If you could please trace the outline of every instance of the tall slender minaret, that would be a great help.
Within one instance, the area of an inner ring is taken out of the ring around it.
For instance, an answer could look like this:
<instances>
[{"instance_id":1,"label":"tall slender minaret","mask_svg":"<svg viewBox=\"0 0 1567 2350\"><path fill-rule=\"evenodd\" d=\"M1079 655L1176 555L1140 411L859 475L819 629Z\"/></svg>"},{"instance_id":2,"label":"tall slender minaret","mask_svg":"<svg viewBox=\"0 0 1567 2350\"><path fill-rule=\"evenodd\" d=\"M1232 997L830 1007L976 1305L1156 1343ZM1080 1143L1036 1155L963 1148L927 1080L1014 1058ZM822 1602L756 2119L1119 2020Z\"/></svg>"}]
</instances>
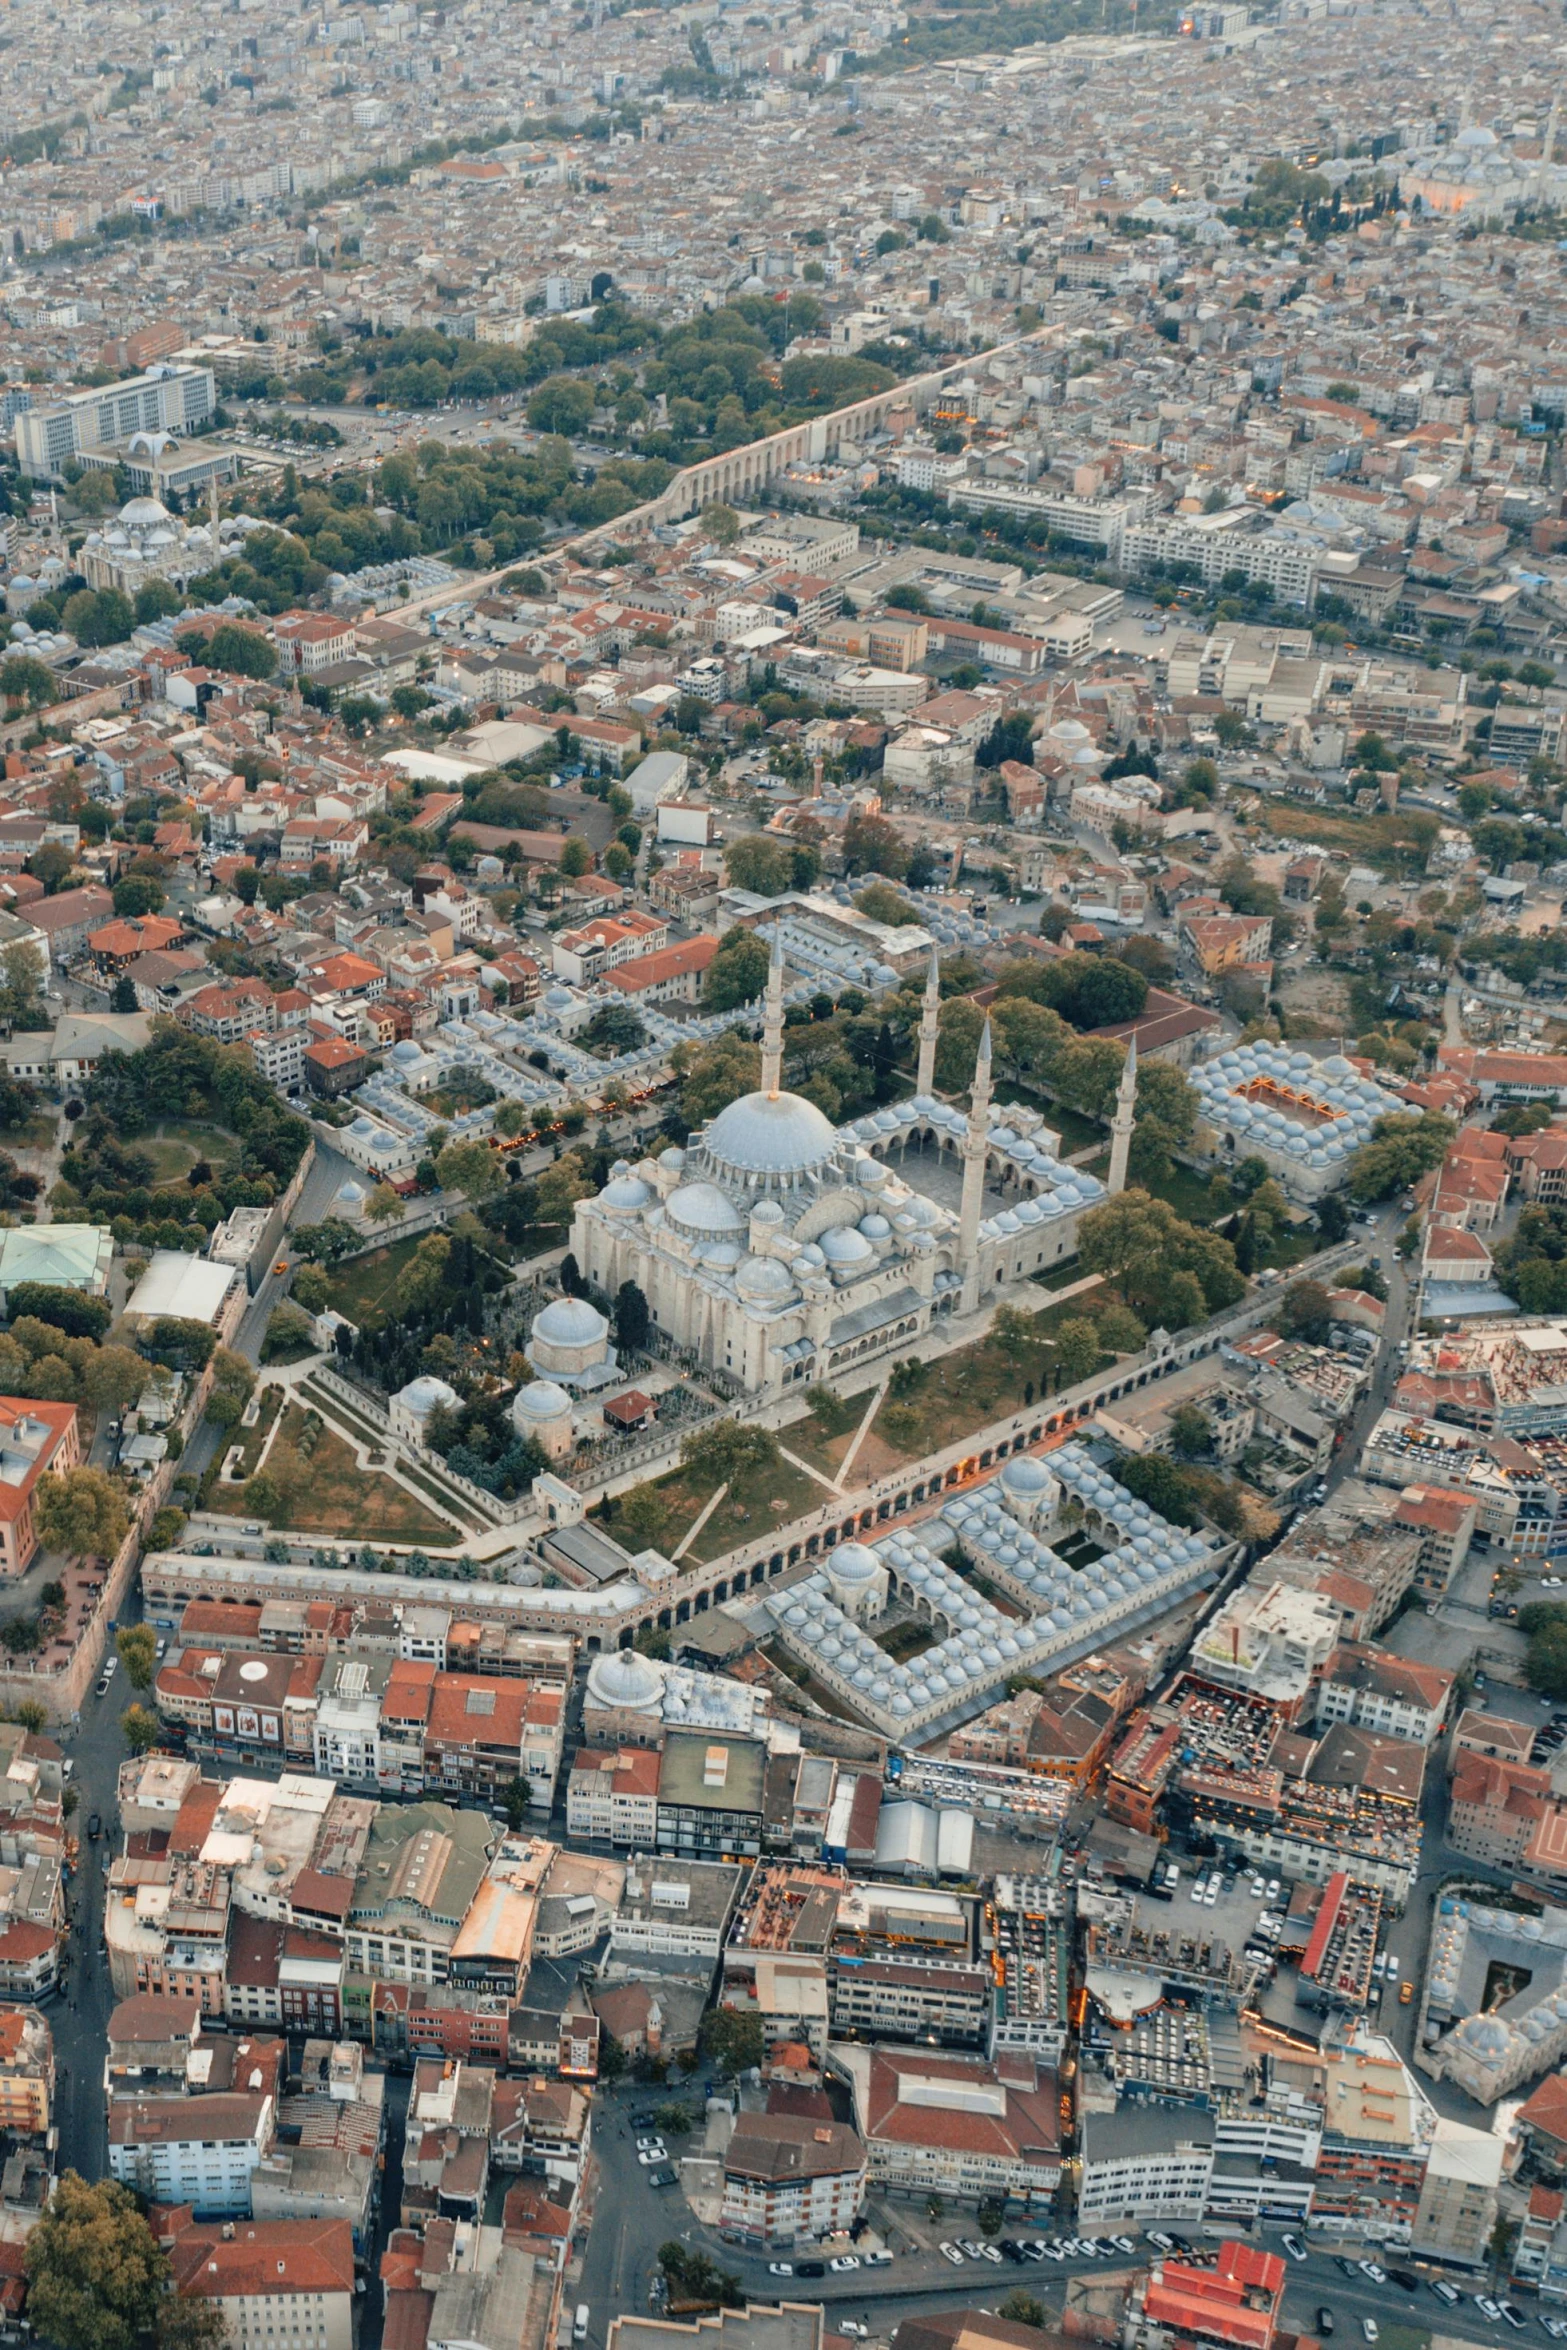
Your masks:
<instances>
[{"instance_id":1,"label":"tall slender minaret","mask_svg":"<svg viewBox=\"0 0 1567 2350\"><path fill-rule=\"evenodd\" d=\"M208 486L209 498L209 522L211 537L215 549L219 545L220 512L220 501L217 477L215 471L209 478Z\"/></svg>"},{"instance_id":2,"label":"tall slender minaret","mask_svg":"<svg viewBox=\"0 0 1567 2350\"><path fill-rule=\"evenodd\" d=\"M762 1044L761 1091L771 1099L780 1093L783 1043L783 1002L782 998L783 964L780 927L775 923L772 938L772 956L766 989Z\"/></svg>"},{"instance_id":3,"label":"tall slender minaret","mask_svg":"<svg viewBox=\"0 0 1567 2350\"><path fill-rule=\"evenodd\" d=\"M1111 1126L1112 1139L1107 1189L1112 1198L1124 1191L1134 1122L1137 1079L1137 1050L1135 1033L1129 1043Z\"/></svg>"},{"instance_id":4,"label":"tall slender minaret","mask_svg":"<svg viewBox=\"0 0 1567 2350\"><path fill-rule=\"evenodd\" d=\"M939 1017L940 997L938 951L932 947L919 1031L919 1049L915 1097L926 1097L933 1095L935 1058L939 1034Z\"/></svg>"},{"instance_id":5,"label":"tall slender minaret","mask_svg":"<svg viewBox=\"0 0 1567 2350\"><path fill-rule=\"evenodd\" d=\"M991 1085L991 1027L987 1016L981 1038L972 1088L969 1118L963 1148L964 1163L959 1232L959 1258L965 1286L971 1289L977 1280L977 1252L984 1184Z\"/></svg>"}]
</instances>

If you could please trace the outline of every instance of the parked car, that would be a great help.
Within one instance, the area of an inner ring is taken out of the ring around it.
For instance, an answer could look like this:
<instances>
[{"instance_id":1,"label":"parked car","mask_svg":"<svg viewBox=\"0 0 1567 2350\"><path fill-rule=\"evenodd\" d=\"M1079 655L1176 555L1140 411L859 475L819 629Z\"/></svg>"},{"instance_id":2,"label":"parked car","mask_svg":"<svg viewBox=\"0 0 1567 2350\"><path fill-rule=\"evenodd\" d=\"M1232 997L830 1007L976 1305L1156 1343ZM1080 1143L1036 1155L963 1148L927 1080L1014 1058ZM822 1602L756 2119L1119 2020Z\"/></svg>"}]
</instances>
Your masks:
<instances>
[{"instance_id":1,"label":"parked car","mask_svg":"<svg viewBox=\"0 0 1567 2350\"><path fill-rule=\"evenodd\" d=\"M878 2267L892 2264L895 2255L890 2251L884 2249L861 2254L862 2265L866 2267Z\"/></svg>"},{"instance_id":2,"label":"parked car","mask_svg":"<svg viewBox=\"0 0 1567 2350\"><path fill-rule=\"evenodd\" d=\"M1305 2261L1308 2257L1307 2249L1297 2236L1286 2231L1281 2238L1286 2253L1295 2261Z\"/></svg>"},{"instance_id":3,"label":"parked car","mask_svg":"<svg viewBox=\"0 0 1567 2350\"><path fill-rule=\"evenodd\" d=\"M944 2242L938 2246L941 2255L954 2265L961 2267L964 2263L964 2254L955 2244Z\"/></svg>"},{"instance_id":4,"label":"parked car","mask_svg":"<svg viewBox=\"0 0 1567 2350\"><path fill-rule=\"evenodd\" d=\"M1498 2307L1504 2320L1515 2329L1522 2330L1528 2321L1510 2300L1503 2298L1498 2303Z\"/></svg>"},{"instance_id":5,"label":"parked car","mask_svg":"<svg viewBox=\"0 0 1567 2350\"><path fill-rule=\"evenodd\" d=\"M676 2172L668 2166L650 2170L648 2182L651 2188L661 2191L675 2186L677 2182Z\"/></svg>"},{"instance_id":6,"label":"parked car","mask_svg":"<svg viewBox=\"0 0 1567 2350\"><path fill-rule=\"evenodd\" d=\"M1336 2329L1332 2310L1325 2306L1319 2306L1316 2313L1316 2325L1319 2336L1326 2338L1331 2337Z\"/></svg>"},{"instance_id":7,"label":"parked car","mask_svg":"<svg viewBox=\"0 0 1567 2350\"><path fill-rule=\"evenodd\" d=\"M825 2263L816 2260L795 2262L795 2274L803 2278L821 2278L826 2274Z\"/></svg>"},{"instance_id":8,"label":"parked car","mask_svg":"<svg viewBox=\"0 0 1567 2350\"><path fill-rule=\"evenodd\" d=\"M1463 2297L1458 2289L1444 2279L1433 2279L1432 2290L1449 2307L1457 2305Z\"/></svg>"},{"instance_id":9,"label":"parked car","mask_svg":"<svg viewBox=\"0 0 1567 2350\"><path fill-rule=\"evenodd\" d=\"M658 2145L638 2152L637 2160L640 2166L647 2168L661 2163L667 2160L667 2147Z\"/></svg>"},{"instance_id":10,"label":"parked car","mask_svg":"<svg viewBox=\"0 0 1567 2350\"><path fill-rule=\"evenodd\" d=\"M768 2273L773 2276L782 2277L792 2277L794 2273L793 2265L788 2262L769 2262L768 2267Z\"/></svg>"},{"instance_id":11,"label":"parked car","mask_svg":"<svg viewBox=\"0 0 1567 2350\"><path fill-rule=\"evenodd\" d=\"M1485 2295L1474 2296L1475 2305L1488 2320L1494 2323L1500 2321L1501 2312L1497 2302Z\"/></svg>"},{"instance_id":12,"label":"parked car","mask_svg":"<svg viewBox=\"0 0 1567 2350\"><path fill-rule=\"evenodd\" d=\"M1377 2285L1387 2282L1387 2271L1378 2263L1368 2259L1363 2259L1357 2263L1360 2273Z\"/></svg>"},{"instance_id":13,"label":"parked car","mask_svg":"<svg viewBox=\"0 0 1567 2350\"><path fill-rule=\"evenodd\" d=\"M829 2274L843 2274L857 2271L861 2265L858 2257L852 2254L832 2258L828 2264Z\"/></svg>"},{"instance_id":14,"label":"parked car","mask_svg":"<svg viewBox=\"0 0 1567 2350\"><path fill-rule=\"evenodd\" d=\"M95 1811L89 1817L87 1824L87 1836L90 1841L96 1841L100 1835L102 1826L101 1815Z\"/></svg>"},{"instance_id":15,"label":"parked car","mask_svg":"<svg viewBox=\"0 0 1567 2350\"><path fill-rule=\"evenodd\" d=\"M1373 2344L1379 2339L1379 2329L1376 2319L1364 2315L1361 2320L1361 2324L1364 2337L1367 2342Z\"/></svg>"}]
</instances>

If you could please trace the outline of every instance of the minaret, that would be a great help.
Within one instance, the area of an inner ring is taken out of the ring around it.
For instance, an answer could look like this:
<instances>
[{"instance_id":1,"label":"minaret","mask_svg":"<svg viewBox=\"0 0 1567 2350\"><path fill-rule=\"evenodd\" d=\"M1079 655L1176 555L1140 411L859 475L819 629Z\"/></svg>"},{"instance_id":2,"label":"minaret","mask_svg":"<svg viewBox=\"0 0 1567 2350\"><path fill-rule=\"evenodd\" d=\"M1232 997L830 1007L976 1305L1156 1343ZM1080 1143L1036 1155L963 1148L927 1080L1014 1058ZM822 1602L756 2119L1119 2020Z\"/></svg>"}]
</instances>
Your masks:
<instances>
[{"instance_id":1,"label":"minaret","mask_svg":"<svg viewBox=\"0 0 1567 2350\"><path fill-rule=\"evenodd\" d=\"M919 1030L919 1049L916 1086L916 1098L933 1095L935 1058L939 1034L939 1012L940 1000L938 952L933 946Z\"/></svg>"},{"instance_id":2,"label":"minaret","mask_svg":"<svg viewBox=\"0 0 1567 2350\"><path fill-rule=\"evenodd\" d=\"M822 796L824 763L822 755L818 753L813 760L811 798L818 801Z\"/></svg>"},{"instance_id":3,"label":"minaret","mask_svg":"<svg viewBox=\"0 0 1567 2350\"><path fill-rule=\"evenodd\" d=\"M783 1004L782 995L783 963L780 926L775 923L772 939L772 956L766 989L762 1045L761 1091L770 1098L776 1098L780 1092L783 1042Z\"/></svg>"},{"instance_id":4,"label":"minaret","mask_svg":"<svg viewBox=\"0 0 1567 2350\"><path fill-rule=\"evenodd\" d=\"M1134 1122L1137 1079L1137 1054L1135 1033L1129 1043L1111 1126L1111 1150L1107 1189L1112 1198L1124 1191Z\"/></svg>"},{"instance_id":5,"label":"minaret","mask_svg":"<svg viewBox=\"0 0 1567 2350\"><path fill-rule=\"evenodd\" d=\"M209 498L209 522L212 541L216 550L219 543L220 503L217 477L215 471L209 478L208 488Z\"/></svg>"},{"instance_id":6,"label":"minaret","mask_svg":"<svg viewBox=\"0 0 1567 2350\"><path fill-rule=\"evenodd\" d=\"M1561 94L1559 89L1553 98L1536 175L1536 194L1540 199L1544 199L1553 162L1560 117Z\"/></svg>"},{"instance_id":7,"label":"minaret","mask_svg":"<svg viewBox=\"0 0 1567 2350\"><path fill-rule=\"evenodd\" d=\"M985 1174L991 1082L991 1027L987 1016L980 1043L972 1088L968 1125L963 1147L964 1166L959 1229L959 1259L966 1290L971 1290L977 1278L977 1252ZM964 1306L968 1311L978 1299L965 1295Z\"/></svg>"}]
</instances>

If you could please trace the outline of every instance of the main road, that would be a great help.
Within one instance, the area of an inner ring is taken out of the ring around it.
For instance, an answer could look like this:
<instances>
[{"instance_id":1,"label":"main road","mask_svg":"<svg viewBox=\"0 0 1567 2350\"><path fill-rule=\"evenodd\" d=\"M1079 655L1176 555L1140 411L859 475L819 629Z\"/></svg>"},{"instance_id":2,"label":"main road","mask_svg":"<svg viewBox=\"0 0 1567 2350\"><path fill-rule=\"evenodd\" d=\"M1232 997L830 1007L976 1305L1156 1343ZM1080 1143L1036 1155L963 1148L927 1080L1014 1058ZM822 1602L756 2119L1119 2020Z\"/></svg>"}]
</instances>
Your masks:
<instances>
[{"instance_id":1,"label":"main road","mask_svg":"<svg viewBox=\"0 0 1567 2350\"><path fill-rule=\"evenodd\" d=\"M882 2338L905 2317L977 2305L994 2310L1013 2289L1026 2290L1059 2316L1068 2277L1106 2275L1160 2257L1142 2230L1129 2226L1115 2230L1135 2242L1133 2255L996 2264L982 2258L954 2266L939 2251L937 2242L978 2237L973 2207L951 2206L933 2223L922 2201L884 2205L886 2242L898 2248L892 2266L818 2278L771 2275L768 2255L746 2251L697 2221L679 2188L655 2190L636 2155L632 2113L678 2102L699 2110L698 2092L621 2084L594 2097L595 2207L578 2283L568 2287L568 2298L590 2307L588 2350L602 2350L611 2316L647 2308L661 2244L672 2239L733 2273L752 2302L792 2299L823 2303L832 2321L850 2317ZM1413 2264L1408 2254L1387 2255L1382 2264L1421 2278L1414 2293L1339 2265L1378 2254L1354 2242L1335 2252L1309 2242L1303 2262L1286 2253L1279 2228L1229 2229L1171 2221L1168 2228L1197 2251L1212 2252L1226 2233L1279 2255L1287 2269L1283 2319L1289 2330L1316 2335L1319 2310L1329 2309L1337 2332L1363 2336L1363 2324L1419 2326L1478 2343L1511 2337L1515 2329L1484 2317L1473 2297L1488 2290L1489 2277ZM1007 2236L1065 2240L1068 2224L1048 2219L1009 2222ZM1513 2300L1526 2317L1525 2333L1544 2350L1537 2306ZM1463 2299L1447 2306L1432 2288L1437 2274L1449 2279ZM775 2256L791 2263L821 2256L813 2248ZM676 2165L683 2145L701 2141L670 2141Z\"/></svg>"}]
</instances>

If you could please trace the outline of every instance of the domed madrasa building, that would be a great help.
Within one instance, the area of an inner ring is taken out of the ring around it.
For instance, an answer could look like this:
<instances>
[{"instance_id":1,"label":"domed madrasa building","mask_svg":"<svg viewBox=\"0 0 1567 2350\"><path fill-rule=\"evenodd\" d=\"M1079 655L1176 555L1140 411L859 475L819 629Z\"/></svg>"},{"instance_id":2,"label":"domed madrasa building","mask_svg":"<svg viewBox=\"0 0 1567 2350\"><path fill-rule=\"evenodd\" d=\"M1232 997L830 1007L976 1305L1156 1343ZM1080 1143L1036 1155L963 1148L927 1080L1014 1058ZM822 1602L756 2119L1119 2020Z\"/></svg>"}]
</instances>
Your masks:
<instances>
[{"instance_id":1,"label":"domed madrasa building","mask_svg":"<svg viewBox=\"0 0 1567 2350\"><path fill-rule=\"evenodd\" d=\"M968 1114L939 1101L932 1092L939 994L934 960L926 993L915 1096L836 1129L813 1102L782 1089L782 961L777 933L765 1007L761 1087L728 1105L681 1150L615 1169L603 1191L576 1206L570 1246L590 1284L611 1297L630 1279L644 1292L654 1325L708 1368L726 1373L751 1393L834 1377L862 1358L908 1347L939 1318L972 1311L1002 1288L1074 1254L1079 1216L1108 1196L1100 1180L1059 1160L1058 1141L1038 1113L1017 1107L991 1111L990 1031L982 1038ZM528 1349L536 1368L546 1367L536 1351L543 1315Z\"/></svg>"}]
</instances>

